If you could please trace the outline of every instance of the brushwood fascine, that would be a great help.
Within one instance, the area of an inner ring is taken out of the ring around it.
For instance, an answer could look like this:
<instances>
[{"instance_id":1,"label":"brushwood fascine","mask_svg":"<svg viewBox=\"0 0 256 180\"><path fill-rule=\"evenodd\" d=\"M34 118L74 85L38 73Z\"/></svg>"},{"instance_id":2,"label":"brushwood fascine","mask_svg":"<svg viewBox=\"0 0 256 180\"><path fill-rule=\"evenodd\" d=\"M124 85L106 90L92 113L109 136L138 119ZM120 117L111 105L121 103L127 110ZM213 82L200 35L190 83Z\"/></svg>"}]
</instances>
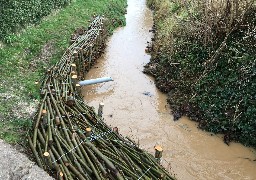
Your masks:
<instances>
[{"instance_id":1,"label":"brushwood fascine","mask_svg":"<svg viewBox=\"0 0 256 180\"><path fill-rule=\"evenodd\" d=\"M101 16L97 16L92 21L88 28L79 28L71 37L70 47L66 50L61 59L56 65L48 69L40 86L41 100L37 114L34 121L34 126L28 138L31 149L38 165L52 175L57 179L99 180L106 179L120 180L125 179L173 179L164 168L160 165L158 160L152 155L139 148L132 140L119 134L117 128L112 129L104 123L101 117L97 115L92 107L86 105L80 95L80 86L78 82L83 78L85 74L100 56L104 50L106 38L108 34L107 29L107 21ZM156 154L161 154L161 149Z\"/></svg>"}]
</instances>

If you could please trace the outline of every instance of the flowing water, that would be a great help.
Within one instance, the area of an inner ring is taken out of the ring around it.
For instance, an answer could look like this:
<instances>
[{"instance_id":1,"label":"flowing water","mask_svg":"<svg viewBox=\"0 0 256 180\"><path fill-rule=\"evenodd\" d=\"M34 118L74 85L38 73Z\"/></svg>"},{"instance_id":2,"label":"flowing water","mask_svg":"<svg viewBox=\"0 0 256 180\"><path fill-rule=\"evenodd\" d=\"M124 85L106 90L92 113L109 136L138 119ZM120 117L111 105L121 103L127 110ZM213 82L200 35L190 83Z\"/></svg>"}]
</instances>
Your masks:
<instances>
[{"instance_id":1,"label":"flowing water","mask_svg":"<svg viewBox=\"0 0 256 180\"><path fill-rule=\"evenodd\" d=\"M157 90L155 86L152 78L142 73L143 67L149 61L150 57L144 51L148 41L150 41L152 34L149 33L153 23L151 11L145 6L145 0L128 0L128 6L126 18L127 22L127 26L117 29L109 39L105 53L87 75L85 79L90 79L107 76L111 76L115 81L101 84L87 86L83 88L84 99L89 105L94 106L97 110L99 102L104 102L104 113L103 115L105 122L113 127L118 127L120 133L129 137L139 143L140 147L154 154L154 145L160 145L164 148L162 163L167 169L179 179L256 179L256 161L252 161L256 158L255 152L251 149L243 146L237 143L233 143L229 146L225 145L220 136L213 135L197 129L197 124L184 117L178 121L174 121L166 102L166 96Z\"/></svg>"}]
</instances>

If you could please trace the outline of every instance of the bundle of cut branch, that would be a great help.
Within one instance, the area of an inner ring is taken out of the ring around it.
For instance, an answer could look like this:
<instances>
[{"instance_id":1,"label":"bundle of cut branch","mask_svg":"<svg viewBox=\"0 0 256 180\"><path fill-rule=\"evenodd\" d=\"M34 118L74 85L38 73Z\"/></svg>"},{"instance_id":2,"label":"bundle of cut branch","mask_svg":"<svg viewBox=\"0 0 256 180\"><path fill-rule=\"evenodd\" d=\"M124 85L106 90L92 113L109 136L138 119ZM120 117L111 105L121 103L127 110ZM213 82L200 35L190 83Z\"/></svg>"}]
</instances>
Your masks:
<instances>
[{"instance_id":1,"label":"bundle of cut branch","mask_svg":"<svg viewBox=\"0 0 256 180\"><path fill-rule=\"evenodd\" d=\"M87 106L83 101L79 94L79 88L78 80L82 78L94 62L100 55L105 45L106 30L104 17L97 16L92 22L87 30L80 28L71 38L71 46L68 48L59 62L48 70L41 85L41 101L39 110L35 120L32 136L28 138L32 151L39 166L47 171L58 179L98 179L173 179L168 173L158 162L152 155L140 149L130 140L121 136L118 132L108 127L94 111L92 107Z\"/></svg>"}]
</instances>

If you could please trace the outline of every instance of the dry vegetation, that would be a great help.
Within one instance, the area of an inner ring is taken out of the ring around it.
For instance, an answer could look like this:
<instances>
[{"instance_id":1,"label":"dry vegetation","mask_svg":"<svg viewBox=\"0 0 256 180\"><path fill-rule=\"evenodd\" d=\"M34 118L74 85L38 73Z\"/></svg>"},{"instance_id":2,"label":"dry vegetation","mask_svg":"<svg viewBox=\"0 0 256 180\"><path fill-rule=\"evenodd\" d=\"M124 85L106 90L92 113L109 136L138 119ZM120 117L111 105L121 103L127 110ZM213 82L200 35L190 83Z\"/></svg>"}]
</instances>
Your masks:
<instances>
[{"instance_id":1,"label":"dry vegetation","mask_svg":"<svg viewBox=\"0 0 256 180\"><path fill-rule=\"evenodd\" d=\"M255 120L256 108L255 92L256 86L255 78L256 70L255 66L256 40L256 9L254 0L188 0L166 0L160 1L152 0L148 0L148 5L154 10L155 26L154 25L155 36L152 47L152 58L150 63L146 67L145 72L151 74L156 77L157 86L163 91L169 94L169 102L175 113L176 118L183 114L190 116L193 119L199 121L199 126L212 132L217 133L224 133L226 143L232 140L240 141L247 145L256 146L256 124Z\"/></svg>"}]
</instances>

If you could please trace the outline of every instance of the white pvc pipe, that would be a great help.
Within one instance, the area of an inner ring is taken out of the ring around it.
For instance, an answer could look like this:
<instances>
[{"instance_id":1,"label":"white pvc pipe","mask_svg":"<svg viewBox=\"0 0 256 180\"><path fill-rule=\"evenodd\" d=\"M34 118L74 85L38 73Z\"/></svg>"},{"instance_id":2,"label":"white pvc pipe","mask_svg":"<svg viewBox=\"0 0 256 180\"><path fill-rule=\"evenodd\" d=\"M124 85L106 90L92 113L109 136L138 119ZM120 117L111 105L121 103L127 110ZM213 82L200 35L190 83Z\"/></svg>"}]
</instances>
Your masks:
<instances>
[{"instance_id":1,"label":"white pvc pipe","mask_svg":"<svg viewBox=\"0 0 256 180\"><path fill-rule=\"evenodd\" d=\"M101 77L103 78L92 79L88 80L80 81L77 83L81 86L88 85L100 83L111 81L112 81L114 80L110 77Z\"/></svg>"}]
</instances>

